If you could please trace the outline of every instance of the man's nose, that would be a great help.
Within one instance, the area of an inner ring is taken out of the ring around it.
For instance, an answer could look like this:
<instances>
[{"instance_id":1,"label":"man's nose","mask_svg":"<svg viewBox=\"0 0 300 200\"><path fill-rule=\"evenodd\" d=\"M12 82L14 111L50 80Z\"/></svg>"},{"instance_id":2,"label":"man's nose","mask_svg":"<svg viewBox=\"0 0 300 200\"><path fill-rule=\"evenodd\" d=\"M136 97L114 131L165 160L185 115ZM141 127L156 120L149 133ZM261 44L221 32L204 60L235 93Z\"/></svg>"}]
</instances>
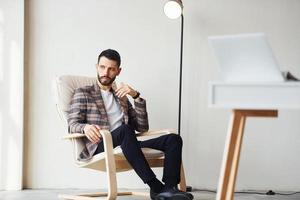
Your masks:
<instances>
[{"instance_id":1,"label":"man's nose","mask_svg":"<svg viewBox=\"0 0 300 200\"><path fill-rule=\"evenodd\" d=\"M103 74L105 76L109 75L108 74L108 69L104 69Z\"/></svg>"}]
</instances>

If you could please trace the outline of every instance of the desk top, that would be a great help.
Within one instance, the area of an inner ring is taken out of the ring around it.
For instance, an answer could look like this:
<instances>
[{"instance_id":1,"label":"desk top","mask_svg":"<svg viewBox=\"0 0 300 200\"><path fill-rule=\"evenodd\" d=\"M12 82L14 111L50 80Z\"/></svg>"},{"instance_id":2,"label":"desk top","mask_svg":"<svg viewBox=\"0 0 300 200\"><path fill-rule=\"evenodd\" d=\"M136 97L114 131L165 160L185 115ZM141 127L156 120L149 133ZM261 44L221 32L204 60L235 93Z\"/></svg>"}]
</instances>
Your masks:
<instances>
[{"instance_id":1,"label":"desk top","mask_svg":"<svg viewBox=\"0 0 300 200\"><path fill-rule=\"evenodd\" d=\"M289 81L287 82L261 82L257 83L249 82L230 82L214 81L209 83L209 97L208 101L209 107L216 108L244 109L300 109L300 82Z\"/></svg>"}]
</instances>

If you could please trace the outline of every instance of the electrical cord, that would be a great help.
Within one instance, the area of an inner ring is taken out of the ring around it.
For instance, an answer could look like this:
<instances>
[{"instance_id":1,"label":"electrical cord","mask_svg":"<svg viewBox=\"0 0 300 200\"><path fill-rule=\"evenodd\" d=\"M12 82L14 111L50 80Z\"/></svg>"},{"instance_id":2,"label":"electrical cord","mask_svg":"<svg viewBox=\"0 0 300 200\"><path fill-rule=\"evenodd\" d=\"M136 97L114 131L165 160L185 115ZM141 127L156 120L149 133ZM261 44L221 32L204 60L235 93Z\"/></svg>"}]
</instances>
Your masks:
<instances>
[{"instance_id":1,"label":"electrical cord","mask_svg":"<svg viewBox=\"0 0 300 200\"><path fill-rule=\"evenodd\" d=\"M264 193L264 192L247 191L238 191L234 193L237 194L251 194L266 195L291 195L300 194L300 191L288 193L285 193L275 192L271 190L268 191ZM196 189L193 191L200 191L207 192L216 193L216 190L200 189Z\"/></svg>"}]
</instances>

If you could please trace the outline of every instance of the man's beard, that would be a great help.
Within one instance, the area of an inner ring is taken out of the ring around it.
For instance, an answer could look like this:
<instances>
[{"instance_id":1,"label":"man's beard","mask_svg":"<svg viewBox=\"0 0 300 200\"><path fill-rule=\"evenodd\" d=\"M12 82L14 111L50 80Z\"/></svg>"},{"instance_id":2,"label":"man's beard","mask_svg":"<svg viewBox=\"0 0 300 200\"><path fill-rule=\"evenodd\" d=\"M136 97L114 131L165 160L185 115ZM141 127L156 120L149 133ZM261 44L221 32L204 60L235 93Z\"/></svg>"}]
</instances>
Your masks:
<instances>
[{"instance_id":1,"label":"man's beard","mask_svg":"<svg viewBox=\"0 0 300 200\"><path fill-rule=\"evenodd\" d=\"M116 77L116 76L112 78L105 76L101 76L101 78L98 74L97 76L98 80L103 86L110 86L114 81Z\"/></svg>"}]
</instances>

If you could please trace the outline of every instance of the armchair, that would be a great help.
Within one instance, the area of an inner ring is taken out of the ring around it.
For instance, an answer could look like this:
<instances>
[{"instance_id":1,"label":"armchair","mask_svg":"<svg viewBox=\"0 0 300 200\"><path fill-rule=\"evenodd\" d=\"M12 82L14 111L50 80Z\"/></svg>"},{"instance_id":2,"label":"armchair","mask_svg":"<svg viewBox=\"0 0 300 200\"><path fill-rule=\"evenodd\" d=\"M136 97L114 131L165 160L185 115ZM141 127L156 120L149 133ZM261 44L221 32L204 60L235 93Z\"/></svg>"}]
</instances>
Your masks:
<instances>
[{"instance_id":1,"label":"armchair","mask_svg":"<svg viewBox=\"0 0 300 200\"><path fill-rule=\"evenodd\" d=\"M87 168L96 170L106 172L107 176L108 192L104 192L89 194L80 194L76 195L60 194L59 198L63 199L86 200L96 199L93 197L106 197L107 200L113 200L122 195L139 195L148 196L148 193L134 192L118 192L116 174L118 172L127 171L132 169L124 156L120 147L113 148L112 140L110 132L106 130L101 130L100 133L102 136L104 144L104 152L93 156L89 161L81 161L77 159L84 146L82 139L86 136L81 133L66 134L63 138L71 141L72 143L74 155L73 154L74 160L76 166L82 168ZM67 126L67 113L75 88L96 83L96 78L77 76L64 75L57 77L54 81L54 91L57 110L60 117L65 123ZM164 161L164 153L155 149L143 148L142 150L148 162L151 167L163 167ZM139 140L149 136L158 136L164 134L174 133L175 131L171 129L163 129L165 130L152 131L141 133L136 133ZM179 186L181 190L186 191L186 186L183 165L181 167L181 180Z\"/></svg>"}]
</instances>

